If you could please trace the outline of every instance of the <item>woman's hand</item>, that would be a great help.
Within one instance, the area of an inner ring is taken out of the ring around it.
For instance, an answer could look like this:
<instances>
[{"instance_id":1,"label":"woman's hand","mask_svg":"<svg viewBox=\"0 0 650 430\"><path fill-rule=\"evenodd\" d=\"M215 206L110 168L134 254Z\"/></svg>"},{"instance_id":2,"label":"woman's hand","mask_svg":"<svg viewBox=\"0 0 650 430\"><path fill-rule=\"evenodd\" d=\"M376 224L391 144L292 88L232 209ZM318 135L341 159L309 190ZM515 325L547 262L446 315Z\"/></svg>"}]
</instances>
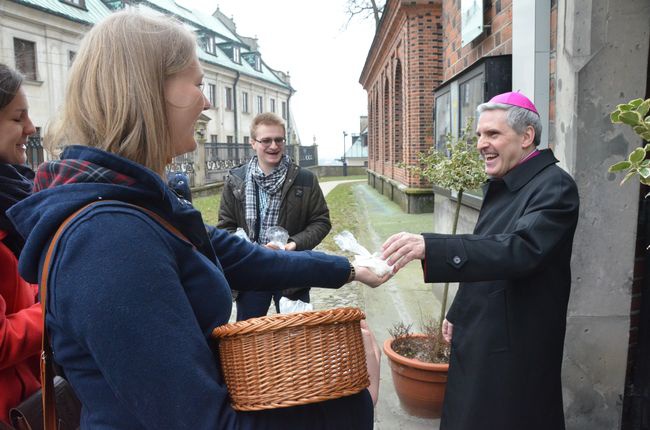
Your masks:
<instances>
[{"instance_id":1,"label":"woman's hand","mask_svg":"<svg viewBox=\"0 0 650 430\"><path fill-rule=\"evenodd\" d=\"M361 320L361 326L362 336L366 358L368 372L370 381L370 386L368 387L374 406L377 402L379 393L380 373L380 365L381 351L372 332L367 324L366 320Z\"/></svg>"},{"instance_id":2,"label":"woman's hand","mask_svg":"<svg viewBox=\"0 0 650 430\"><path fill-rule=\"evenodd\" d=\"M378 276L368 268L366 267L354 265L355 272L355 276L353 280L361 282L373 288L377 287L385 282L392 277L393 273L392 272L388 273L381 277Z\"/></svg>"},{"instance_id":3,"label":"woman's hand","mask_svg":"<svg viewBox=\"0 0 650 430\"><path fill-rule=\"evenodd\" d=\"M442 331L442 335L445 340L447 343L451 343L452 339L453 329L453 324L446 319L443 320Z\"/></svg>"}]
</instances>

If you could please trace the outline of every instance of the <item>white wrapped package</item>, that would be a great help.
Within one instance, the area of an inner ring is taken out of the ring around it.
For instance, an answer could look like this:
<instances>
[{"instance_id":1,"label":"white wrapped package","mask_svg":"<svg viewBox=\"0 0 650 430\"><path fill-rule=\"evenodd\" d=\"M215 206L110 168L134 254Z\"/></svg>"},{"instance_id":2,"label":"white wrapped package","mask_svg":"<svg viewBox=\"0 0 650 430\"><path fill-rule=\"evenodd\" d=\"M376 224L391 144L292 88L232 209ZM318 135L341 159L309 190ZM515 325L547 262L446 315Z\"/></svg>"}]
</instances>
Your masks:
<instances>
[{"instance_id":1,"label":"white wrapped package","mask_svg":"<svg viewBox=\"0 0 650 430\"><path fill-rule=\"evenodd\" d=\"M236 233L232 233L236 236L246 240L246 241L250 242L250 238L248 236L246 232L243 228L239 227L238 227L235 232Z\"/></svg>"},{"instance_id":2,"label":"white wrapped package","mask_svg":"<svg viewBox=\"0 0 650 430\"><path fill-rule=\"evenodd\" d=\"M273 226L268 229L267 234L269 241L269 243L275 246L280 249L285 249L285 245L288 243L289 234L287 230L280 226Z\"/></svg>"},{"instance_id":3,"label":"white wrapped package","mask_svg":"<svg viewBox=\"0 0 650 430\"><path fill-rule=\"evenodd\" d=\"M393 267L388 265L386 261L381 258L379 253L372 254L364 247L357 242L352 233L346 230L333 237L335 242L342 250L355 253L354 264L361 267L367 267L375 274L380 277L392 272Z\"/></svg>"},{"instance_id":4,"label":"white wrapped package","mask_svg":"<svg viewBox=\"0 0 650 430\"><path fill-rule=\"evenodd\" d=\"M295 300L295 301L283 296L280 299L279 305L280 313L286 314L287 313L293 313L302 312L313 311L313 306L311 303L307 303L300 300Z\"/></svg>"},{"instance_id":5,"label":"white wrapped package","mask_svg":"<svg viewBox=\"0 0 650 430\"><path fill-rule=\"evenodd\" d=\"M366 267L368 268L379 277L382 277L387 274L392 272L393 267L388 265L386 261L381 258L379 252L368 256L355 255L354 260L354 264L361 267Z\"/></svg>"}]
</instances>

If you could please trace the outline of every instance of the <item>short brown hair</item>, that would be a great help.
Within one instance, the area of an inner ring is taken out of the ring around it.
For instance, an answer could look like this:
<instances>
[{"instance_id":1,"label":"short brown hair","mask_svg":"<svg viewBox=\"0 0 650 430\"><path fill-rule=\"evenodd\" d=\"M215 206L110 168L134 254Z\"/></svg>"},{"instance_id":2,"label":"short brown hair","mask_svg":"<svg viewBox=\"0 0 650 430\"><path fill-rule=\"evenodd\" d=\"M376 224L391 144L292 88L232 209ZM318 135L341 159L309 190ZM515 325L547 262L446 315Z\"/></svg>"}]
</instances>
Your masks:
<instances>
[{"instance_id":1,"label":"short brown hair","mask_svg":"<svg viewBox=\"0 0 650 430\"><path fill-rule=\"evenodd\" d=\"M251 124L250 131L251 139L256 139L256 130L259 125L263 125L280 126L283 128L283 131L286 135L286 126L284 120L274 113L266 112L257 115L253 120Z\"/></svg>"}]
</instances>

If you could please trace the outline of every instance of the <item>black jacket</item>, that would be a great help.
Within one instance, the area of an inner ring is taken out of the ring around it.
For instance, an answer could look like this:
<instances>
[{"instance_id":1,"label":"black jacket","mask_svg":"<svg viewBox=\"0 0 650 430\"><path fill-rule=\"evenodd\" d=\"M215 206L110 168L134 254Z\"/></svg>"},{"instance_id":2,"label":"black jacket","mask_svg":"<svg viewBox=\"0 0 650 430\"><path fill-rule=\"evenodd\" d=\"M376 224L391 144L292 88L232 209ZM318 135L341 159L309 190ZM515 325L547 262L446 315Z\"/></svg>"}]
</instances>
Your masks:
<instances>
[{"instance_id":1,"label":"black jacket","mask_svg":"<svg viewBox=\"0 0 650 430\"><path fill-rule=\"evenodd\" d=\"M557 161L550 150L545 151L507 173L502 180L490 180L485 187L483 205L473 234L455 235L425 234L426 259L423 263L426 282L461 281L460 287L446 318L454 324L448 383L440 430L471 430L485 428L504 430L563 430L564 422L561 383L561 367L571 280L570 263L573 238L578 219L579 199L576 185L571 176L555 165Z\"/></svg>"},{"instance_id":2,"label":"black jacket","mask_svg":"<svg viewBox=\"0 0 650 430\"><path fill-rule=\"evenodd\" d=\"M328 208L316 176L308 170L291 163L282 189L280 210L278 224L289 232L289 240L296 243L296 250L309 250L314 248L324 239L331 229ZM220 206L218 227L233 232L239 227L247 229L245 214L245 180L247 168L247 163L231 170L225 182Z\"/></svg>"}]
</instances>

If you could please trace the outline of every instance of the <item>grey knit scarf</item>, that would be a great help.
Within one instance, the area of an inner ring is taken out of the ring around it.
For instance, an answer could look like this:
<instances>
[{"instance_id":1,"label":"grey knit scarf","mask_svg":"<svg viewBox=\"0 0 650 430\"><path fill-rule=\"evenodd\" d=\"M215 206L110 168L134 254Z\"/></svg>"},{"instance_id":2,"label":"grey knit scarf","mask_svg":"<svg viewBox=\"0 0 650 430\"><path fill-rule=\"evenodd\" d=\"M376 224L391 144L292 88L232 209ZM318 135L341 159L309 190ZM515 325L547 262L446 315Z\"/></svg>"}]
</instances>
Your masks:
<instances>
[{"instance_id":1,"label":"grey knit scarf","mask_svg":"<svg viewBox=\"0 0 650 430\"><path fill-rule=\"evenodd\" d=\"M245 190L245 216L248 228L248 233L250 240L262 244L268 243L267 232L269 228L277 225L280 210L281 200L281 192L290 163L288 157L284 155L279 164L269 175L265 175L259 166L258 157L254 156L250 161L247 168ZM259 236L257 233L257 224L259 221Z\"/></svg>"}]
</instances>

